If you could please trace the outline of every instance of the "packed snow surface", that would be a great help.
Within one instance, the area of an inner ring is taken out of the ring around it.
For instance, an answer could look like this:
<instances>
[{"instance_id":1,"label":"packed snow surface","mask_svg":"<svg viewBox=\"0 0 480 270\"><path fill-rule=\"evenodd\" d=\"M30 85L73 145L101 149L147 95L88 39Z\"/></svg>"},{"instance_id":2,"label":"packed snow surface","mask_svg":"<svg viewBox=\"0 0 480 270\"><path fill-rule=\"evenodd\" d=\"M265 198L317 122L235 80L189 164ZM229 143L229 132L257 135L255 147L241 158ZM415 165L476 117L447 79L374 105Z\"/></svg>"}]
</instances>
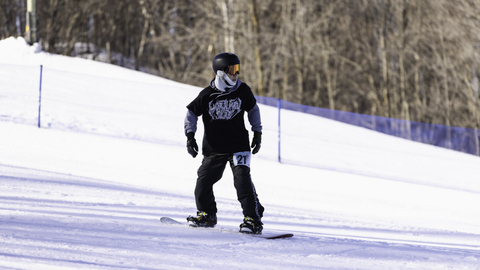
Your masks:
<instances>
[{"instance_id":1,"label":"packed snow surface","mask_svg":"<svg viewBox=\"0 0 480 270\"><path fill-rule=\"evenodd\" d=\"M9 38L0 42L0 269L382 269L480 269L480 158L475 156L397 138L315 116L281 110L281 151L282 163L278 163L278 113L276 108L260 105L264 129L262 150L252 158L252 177L260 199L266 209L263 221L265 232L289 232L296 236L287 239L267 240L236 233L242 217L229 168L214 188L219 210L217 228L199 229L163 225L158 219L164 215L181 221L196 212L193 194L200 157L194 159L186 153L183 129L186 106L202 89L100 62L45 53L37 44L29 47L22 38ZM41 128L37 128L40 96L40 65L42 65L41 110ZM196 136L200 144L203 131L201 125Z\"/></svg>"}]
</instances>

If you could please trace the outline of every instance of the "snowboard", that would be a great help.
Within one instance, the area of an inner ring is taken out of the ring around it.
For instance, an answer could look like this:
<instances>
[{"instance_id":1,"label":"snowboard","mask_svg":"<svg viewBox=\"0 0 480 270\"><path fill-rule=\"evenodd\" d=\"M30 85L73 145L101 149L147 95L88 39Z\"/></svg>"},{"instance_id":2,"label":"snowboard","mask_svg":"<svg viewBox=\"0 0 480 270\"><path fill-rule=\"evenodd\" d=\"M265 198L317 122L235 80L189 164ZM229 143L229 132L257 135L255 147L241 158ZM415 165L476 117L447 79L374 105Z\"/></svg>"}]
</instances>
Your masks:
<instances>
[{"instance_id":1,"label":"snowboard","mask_svg":"<svg viewBox=\"0 0 480 270\"><path fill-rule=\"evenodd\" d=\"M227 232L236 233L244 235L249 235L249 236L261 238L266 239L274 239L289 238L294 236L293 234L289 233L268 233L262 232L262 234L252 234L244 233L237 231L222 230L222 232ZM193 228L199 228L197 227L190 226L187 222L180 222L174 219L167 217L161 217L160 219L161 223L165 224L166 225L179 226L183 226Z\"/></svg>"}]
</instances>

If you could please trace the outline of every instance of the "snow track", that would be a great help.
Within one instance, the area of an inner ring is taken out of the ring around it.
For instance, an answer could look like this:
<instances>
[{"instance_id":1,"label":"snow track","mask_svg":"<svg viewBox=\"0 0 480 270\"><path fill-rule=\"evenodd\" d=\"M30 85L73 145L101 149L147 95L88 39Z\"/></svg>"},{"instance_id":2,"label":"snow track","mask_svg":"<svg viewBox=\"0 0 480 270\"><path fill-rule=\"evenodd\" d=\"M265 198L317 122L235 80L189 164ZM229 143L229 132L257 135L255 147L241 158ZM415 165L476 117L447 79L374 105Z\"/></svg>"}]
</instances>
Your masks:
<instances>
[{"instance_id":1,"label":"snow track","mask_svg":"<svg viewBox=\"0 0 480 270\"><path fill-rule=\"evenodd\" d=\"M403 269L445 269L480 270L480 158L470 155L408 141L311 115L282 110L282 163L277 163L277 108L260 105L264 130L262 149L252 159L252 175L259 198L266 209L263 221L265 230L292 232L295 237L270 241L239 234L223 233L222 230L236 230L243 218L233 185L231 172L227 169L222 180L215 185L218 213L218 227L213 230L197 230L161 225L159 217L167 216L180 220L196 212L193 191L200 158L193 159L187 154L182 126L186 111L185 107L198 93L200 89L146 74L92 61L48 54L35 47L28 46L22 38L0 40L0 269L277 269L363 269L368 270ZM42 106L42 128L37 128L39 64L44 66ZM203 132L199 126L198 139Z\"/></svg>"},{"instance_id":2,"label":"snow track","mask_svg":"<svg viewBox=\"0 0 480 270\"><path fill-rule=\"evenodd\" d=\"M417 232L384 231L331 226L327 228L320 226L313 230L332 233L311 233L312 226L308 224L283 222L283 226L296 230L294 238L270 241L238 234L222 233L222 229L232 229L233 220L219 220L219 230L203 230L161 225L158 219L160 215L178 215L178 208L189 203L191 198L173 195L158 191L98 180L36 170L0 165L0 229L0 268L9 269L190 269L194 268L231 269L258 268L261 264L263 269L355 269L357 265L362 265L362 269L441 269L445 265L466 269L475 269L480 259L478 246L435 242L428 240L410 240L416 238L448 240L449 234L436 232L424 233L423 237ZM461 239L479 239L478 235L463 235ZM369 237L365 235L380 235L377 237Z\"/></svg>"}]
</instances>

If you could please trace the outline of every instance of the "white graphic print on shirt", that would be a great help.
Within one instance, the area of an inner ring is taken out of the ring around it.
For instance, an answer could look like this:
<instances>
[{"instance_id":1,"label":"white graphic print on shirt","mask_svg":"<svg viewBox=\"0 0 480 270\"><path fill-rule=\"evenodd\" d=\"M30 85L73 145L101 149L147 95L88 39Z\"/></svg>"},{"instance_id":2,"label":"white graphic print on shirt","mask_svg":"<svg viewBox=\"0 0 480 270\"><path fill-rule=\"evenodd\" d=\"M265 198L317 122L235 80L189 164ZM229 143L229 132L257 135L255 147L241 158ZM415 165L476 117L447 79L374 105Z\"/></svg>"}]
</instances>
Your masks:
<instances>
[{"instance_id":1,"label":"white graphic print on shirt","mask_svg":"<svg viewBox=\"0 0 480 270\"><path fill-rule=\"evenodd\" d=\"M234 99L219 100L215 99L209 102L209 113L213 120L229 120L235 117L241 110L241 106L242 100L238 97Z\"/></svg>"}]
</instances>

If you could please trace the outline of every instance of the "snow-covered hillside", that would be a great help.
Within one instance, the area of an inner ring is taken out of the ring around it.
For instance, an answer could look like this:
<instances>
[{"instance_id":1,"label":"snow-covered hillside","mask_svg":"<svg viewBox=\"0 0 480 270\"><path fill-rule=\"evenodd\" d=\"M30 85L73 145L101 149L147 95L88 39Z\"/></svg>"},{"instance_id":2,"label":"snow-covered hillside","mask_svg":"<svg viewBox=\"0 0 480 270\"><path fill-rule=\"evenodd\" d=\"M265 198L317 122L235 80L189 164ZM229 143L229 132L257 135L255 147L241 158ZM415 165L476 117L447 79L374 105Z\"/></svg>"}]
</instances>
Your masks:
<instances>
[{"instance_id":1,"label":"snow-covered hillside","mask_svg":"<svg viewBox=\"0 0 480 270\"><path fill-rule=\"evenodd\" d=\"M196 212L193 193L200 157L194 159L186 153L183 121L188 103L201 89L99 62L44 53L38 46L28 46L22 38L9 38L0 42L0 269L480 269L480 158L466 154L408 141L322 118L289 111L282 111L282 163L277 163L277 109L260 105L264 130L262 150L252 158L252 176L260 199L265 207L265 231L291 232L296 235L291 239L265 240L234 233L242 219L240 206L236 199L231 173L228 169L215 189L219 210L219 223L216 229L195 229L164 226L158 220L163 215L181 220ZM43 68L41 128L37 128L40 64Z\"/></svg>"}]
</instances>

